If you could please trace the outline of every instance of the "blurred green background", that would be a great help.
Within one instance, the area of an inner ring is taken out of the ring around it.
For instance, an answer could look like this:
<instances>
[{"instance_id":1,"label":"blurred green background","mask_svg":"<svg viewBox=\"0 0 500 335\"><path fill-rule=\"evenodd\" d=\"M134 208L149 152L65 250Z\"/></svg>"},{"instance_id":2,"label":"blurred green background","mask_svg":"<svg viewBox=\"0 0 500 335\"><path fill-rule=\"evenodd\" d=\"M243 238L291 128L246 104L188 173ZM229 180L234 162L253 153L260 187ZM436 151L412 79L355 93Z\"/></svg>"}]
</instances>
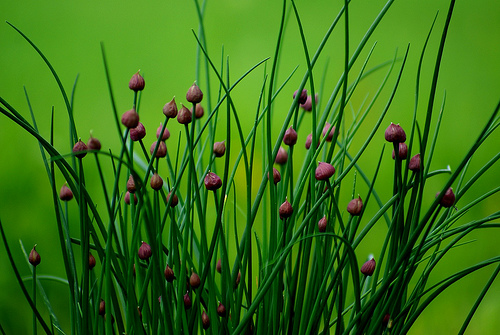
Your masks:
<instances>
[{"instance_id":1,"label":"blurred green background","mask_svg":"<svg viewBox=\"0 0 500 335\"><path fill-rule=\"evenodd\" d=\"M0 1L0 95L25 116L30 118L23 87L27 90L42 133L49 136L51 107L55 109L56 128L55 145L62 152L69 152L71 147L67 139L67 118L64 103L50 72L37 54L5 21L9 21L31 38L53 64L69 93L78 74L74 106L79 136L87 140L91 129L106 148L116 149L118 144L102 62L100 41L105 45L118 111L130 109L132 97L126 83L139 68L147 81L141 104L141 121L151 126L147 138L153 142L154 131L162 118L161 107L175 95L178 103L183 101L185 93L196 77L196 42L192 32L199 28L194 1L129 1L91 1L81 2L59 1ZM436 98L436 115L446 90L446 102L442 127L432 168L456 167L500 99L500 1L457 1L447 40ZM0 144L2 159L0 170L0 216L22 274L27 276L29 271L19 249L19 239L29 250L36 242L43 261L38 273L64 276L60 254L49 186L36 141L5 117L0 116ZM370 48L377 43L368 68L393 58L397 49L400 57L410 44L408 63L395 99L379 133L360 162L369 172L383 145L383 129L392 121L408 128L414 108L415 76L421 49L435 15L439 14L424 62L419 112L421 124L437 48L449 1L396 1L371 39L351 75L352 79ZM230 72L234 80L259 61L273 56L280 19L281 1L253 1L208 0L205 14L206 37L210 56L219 64L222 53L230 59ZM421 316L411 334L449 334L456 333L492 271L489 267L463 280L443 293ZM7 334L22 334L31 332L31 312L16 281L2 244L0 251L0 322ZM476 241L451 252L432 278L434 282L478 261L500 254L498 232L477 231L468 238ZM282 82L298 64L299 69L275 105L275 118L283 117L289 108L291 92L295 90L306 69L296 22L291 16L283 43L278 81ZM315 50L344 1L297 1L311 55ZM500 327L500 282L493 285L469 327L468 334L497 334ZM317 64L316 77L318 83L326 64L325 92L331 92L343 68L343 33L340 27L333 35ZM351 52L385 3L379 1L353 1L350 8ZM241 116L254 114L263 75L262 67L239 85L232 95ZM357 111L366 97L372 97L385 73L381 71L364 81L348 106L348 112ZM469 176L499 151L500 136L496 133L472 161ZM497 165L475 185L462 205L500 183L499 169ZM68 300L65 286L55 283L47 283L47 292L58 314L64 317ZM499 209L500 198L496 196L486 201L469 213L464 219L479 218ZM393 77L361 130L367 134L385 104L394 81ZM384 161L381 185L391 181L392 167L390 159ZM448 177L436 177L436 192ZM361 135L353 145L354 154L364 140ZM363 252L378 252L363 244ZM385 232L381 228L380 235L371 237L380 240ZM199 81L202 88L206 85L203 75ZM300 144L308 133L299 134ZM389 195L380 190L383 201ZM213 91L218 87L213 79Z\"/></svg>"}]
</instances>

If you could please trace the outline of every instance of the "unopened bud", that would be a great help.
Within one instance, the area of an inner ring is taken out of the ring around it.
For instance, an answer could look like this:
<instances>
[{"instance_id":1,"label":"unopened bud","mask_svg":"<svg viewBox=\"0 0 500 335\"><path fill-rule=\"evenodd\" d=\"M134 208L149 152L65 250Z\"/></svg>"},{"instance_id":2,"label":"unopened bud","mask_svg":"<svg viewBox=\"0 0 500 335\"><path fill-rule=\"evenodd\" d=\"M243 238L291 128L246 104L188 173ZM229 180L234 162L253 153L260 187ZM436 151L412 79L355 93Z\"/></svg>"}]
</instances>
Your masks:
<instances>
[{"instance_id":1,"label":"unopened bud","mask_svg":"<svg viewBox=\"0 0 500 335\"><path fill-rule=\"evenodd\" d=\"M416 172L420 170L420 154L421 153L417 154L411 158L409 164L408 163L408 168L412 171Z\"/></svg>"},{"instance_id":2,"label":"unopened bud","mask_svg":"<svg viewBox=\"0 0 500 335\"><path fill-rule=\"evenodd\" d=\"M170 136L170 134L169 130L165 127L165 128L162 135L161 133L162 125L161 123L160 125L157 129L156 135L157 139L159 139L162 141L166 141ZM161 135L161 139L160 139L160 135Z\"/></svg>"},{"instance_id":3,"label":"unopened bud","mask_svg":"<svg viewBox=\"0 0 500 335\"><path fill-rule=\"evenodd\" d=\"M318 180L323 180L321 181L327 180L334 175L335 171L335 169L331 164L324 162L319 162L317 167L315 171L315 178Z\"/></svg>"},{"instance_id":4,"label":"unopened bud","mask_svg":"<svg viewBox=\"0 0 500 335\"><path fill-rule=\"evenodd\" d=\"M219 303L219 304L217 308L217 314L221 317L225 317L226 315L226 309L224 305L220 302Z\"/></svg>"},{"instance_id":5,"label":"unopened bud","mask_svg":"<svg viewBox=\"0 0 500 335\"><path fill-rule=\"evenodd\" d=\"M138 251L138 255L141 260L145 260L149 259L152 255L152 251L150 245L146 243L143 241Z\"/></svg>"},{"instance_id":6,"label":"unopened bud","mask_svg":"<svg viewBox=\"0 0 500 335\"><path fill-rule=\"evenodd\" d=\"M160 141L155 157L160 158L165 157L167 153L167 148L165 142L161 141ZM156 141L154 142L153 142L150 148L150 150L151 156L154 152L154 150L157 144L157 141Z\"/></svg>"},{"instance_id":7,"label":"unopened bud","mask_svg":"<svg viewBox=\"0 0 500 335\"><path fill-rule=\"evenodd\" d=\"M399 124L395 124L391 123L385 132L385 137L386 141L391 142L401 143L406 141L406 135L404 131L400 125Z\"/></svg>"},{"instance_id":8,"label":"unopened bud","mask_svg":"<svg viewBox=\"0 0 500 335\"><path fill-rule=\"evenodd\" d=\"M195 81L192 86L189 89L186 95L186 99L187 101L192 103L196 103L196 104L201 102L203 98L203 94L199 87L195 84L197 83Z\"/></svg>"},{"instance_id":9,"label":"unopened bud","mask_svg":"<svg viewBox=\"0 0 500 335\"><path fill-rule=\"evenodd\" d=\"M161 189L163 185L163 181L161 177L156 173L151 177L151 179L150 184L151 188L157 191Z\"/></svg>"},{"instance_id":10,"label":"unopened bud","mask_svg":"<svg viewBox=\"0 0 500 335\"><path fill-rule=\"evenodd\" d=\"M176 278L173 271L170 267L171 266L167 265L164 271L164 275L167 282L171 282Z\"/></svg>"},{"instance_id":11,"label":"unopened bud","mask_svg":"<svg viewBox=\"0 0 500 335\"><path fill-rule=\"evenodd\" d=\"M184 106L182 106L177 116L177 121L181 124L189 124L192 120L192 116L190 111Z\"/></svg>"},{"instance_id":12,"label":"unopened bud","mask_svg":"<svg viewBox=\"0 0 500 335\"><path fill-rule=\"evenodd\" d=\"M139 122L136 127L130 129L129 131L130 139L133 141L138 141L142 139L146 136L146 130L144 126L141 122Z\"/></svg>"},{"instance_id":13,"label":"unopened bud","mask_svg":"<svg viewBox=\"0 0 500 335\"><path fill-rule=\"evenodd\" d=\"M194 272L192 272L189 282L191 287L193 287L195 289L199 287L201 283L201 281L199 275Z\"/></svg>"},{"instance_id":14,"label":"unopened bud","mask_svg":"<svg viewBox=\"0 0 500 335\"><path fill-rule=\"evenodd\" d=\"M41 261L41 257L37 251L35 250L36 246L35 244L29 255L28 259L30 263L31 264L35 267L39 265Z\"/></svg>"},{"instance_id":15,"label":"unopened bud","mask_svg":"<svg viewBox=\"0 0 500 335\"><path fill-rule=\"evenodd\" d=\"M408 149L407 145L403 142L402 142L400 143L399 144L398 155L401 160L403 160L407 158ZM392 154L392 158L395 159L395 152L393 149Z\"/></svg>"},{"instance_id":16,"label":"unopened bud","mask_svg":"<svg viewBox=\"0 0 500 335\"><path fill-rule=\"evenodd\" d=\"M86 156L88 147L87 146L84 142L80 139L74 146L72 150L76 157L81 159Z\"/></svg>"},{"instance_id":17,"label":"unopened bud","mask_svg":"<svg viewBox=\"0 0 500 335\"><path fill-rule=\"evenodd\" d=\"M73 194L72 192L66 184L65 184L61 187L59 195L60 200L65 201L69 201L73 199Z\"/></svg>"},{"instance_id":18,"label":"unopened bud","mask_svg":"<svg viewBox=\"0 0 500 335\"><path fill-rule=\"evenodd\" d=\"M443 197L440 202L441 205L446 208L452 207L454 205L456 197L451 187L450 187L445 193ZM439 194L439 191L436 195L436 198Z\"/></svg>"},{"instance_id":19,"label":"unopened bud","mask_svg":"<svg viewBox=\"0 0 500 335\"><path fill-rule=\"evenodd\" d=\"M130 129L131 128L136 128L139 123L139 116L135 109L134 109L127 111L122 115L121 120L122 124L126 127Z\"/></svg>"},{"instance_id":20,"label":"unopened bud","mask_svg":"<svg viewBox=\"0 0 500 335\"><path fill-rule=\"evenodd\" d=\"M175 98L173 98L170 102L166 103L164 107L163 108L163 114L168 118L174 118L177 116L178 112L177 106L175 100Z\"/></svg>"},{"instance_id":21,"label":"unopened bud","mask_svg":"<svg viewBox=\"0 0 500 335\"><path fill-rule=\"evenodd\" d=\"M286 131L283 138L283 141L286 145L291 146L295 145L297 141L297 132L291 127L286 130Z\"/></svg>"},{"instance_id":22,"label":"unopened bud","mask_svg":"<svg viewBox=\"0 0 500 335\"><path fill-rule=\"evenodd\" d=\"M279 215L281 220L287 219L287 218L291 217L293 213L293 209L292 206L288 200L286 199L284 203L279 207Z\"/></svg>"},{"instance_id":23,"label":"unopened bud","mask_svg":"<svg viewBox=\"0 0 500 335\"><path fill-rule=\"evenodd\" d=\"M95 267L96 263L96 260L94 256L89 252L89 270L91 270Z\"/></svg>"},{"instance_id":24,"label":"unopened bud","mask_svg":"<svg viewBox=\"0 0 500 335\"><path fill-rule=\"evenodd\" d=\"M326 232L327 226L327 220L325 215L324 217L319 220L318 222L318 226L319 232Z\"/></svg>"},{"instance_id":25,"label":"unopened bud","mask_svg":"<svg viewBox=\"0 0 500 335\"><path fill-rule=\"evenodd\" d=\"M359 198L355 198L350 201L347 207L347 211L353 216L359 216L362 210L363 205L362 200L360 196L357 197Z\"/></svg>"},{"instance_id":26,"label":"unopened bud","mask_svg":"<svg viewBox=\"0 0 500 335\"><path fill-rule=\"evenodd\" d=\"M279 171L275 168L273 168L273 182L275 185L279 182L281 181L281 176ZM269 172L268 174L268 180L269 178Z\"/></svg>"},{"instance_id":27,"label":"unopened bud","mask_svg":"<svg viewBox=\"0 0 500 335\"><path fill-rule=\"evenodd\" d=\"M143 90L145 86L145 82L143 77L137 71L137 73L133 75L129 82L129 88L135 92Z\"/></svg>"},{"instance_id":28,"label":"unopened bud","mask_svg":"<svg viewBox=\"0 0 500 335\"><path fill-rule=\"evenodd\" d=\"M219 176L212 172L208 172L206 176L205 177L204 182L207 189L207 190L214 191L221 187L222 186L222 182Z\"/></svg>"},{"instance_id":29,"label":"unopened bud","mask_svg":"<svg viewBox=\"0 0 500 335\"><path fill-rule=\"evenodd\" d=\"M361 273L365 275L366 276L372 276L374 272L376 265L374 258L373 257L372 259L364 263L362 267L361 268Z\"/></svg>"},{"instance_id":30,"label":"unopened bud","mask_svg":"<svg viewBox=\"0 0 500 335\"><path fill-rule=\"evenodd\" d=\"M322 132L323 136L326 137L326 141L329 142L330 142L334 139L333 138L335 131L335 126L332 127L330 123L326 122ZM331 130L329 132L329 130L331 126Z\"/></svg>"},{"instance_id":31,"label":"unopened bud","mask_svg":"<svg viewBox=\"0 0 500 335\"><path fill-rule=\"evenodd\" d=\"M222 157L225 153L226 149L225 145L225 141L221 141L223 142L215 142L213 148L214 155L217 157Z\"/></svg>"},{"instance_id":32,"label":"unopened bud","mask_svg":"<svg viewBox=\"0 0 500 335\"><path fill-rule=\"evenodd\" d=\"M307 94L307 90L305 89L303 89L300 94L299 98L298 99L299 104L304 104L307 100L308 96ZM298 92L298 90L294 92L293 96L294 100Z\"/></svg>"},{"instance_id":33,"label":"unopened bud","mask_svg":"<svg viewBox=\"0 0 500 335\"><path fill-rule=\"evenodd\" d=\"M286 163L288 159L288 154L284 148L282 147L280 147L278 151L275 159L275 163L281 165L287 164Z\"/></svg>"}]
</instances>

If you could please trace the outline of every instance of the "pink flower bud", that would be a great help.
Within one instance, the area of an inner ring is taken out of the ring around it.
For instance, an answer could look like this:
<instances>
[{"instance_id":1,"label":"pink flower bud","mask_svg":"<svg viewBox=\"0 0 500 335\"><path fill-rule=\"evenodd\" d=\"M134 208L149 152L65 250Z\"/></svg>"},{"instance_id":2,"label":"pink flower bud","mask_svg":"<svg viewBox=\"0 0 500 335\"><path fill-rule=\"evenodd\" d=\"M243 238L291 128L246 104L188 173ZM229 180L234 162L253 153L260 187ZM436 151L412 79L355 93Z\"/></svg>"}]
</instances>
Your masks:
<instances>
[{"instance_id":1,"label":"pink flower bud","mask_svg":"<svg viewBox=\"0 0 500 335\"><path fill-rule=\"evenodd\" d=\"M161 123L160 125L157 129L156 135L157 139L159 139L162 141L166 141L170 136L170 134L169 130L165 127L165 128L162 135L161 133L162 125ZM161 139L160 139L160 135L161 135Z\"/></svg>"},{"instance_id":2,"label":"pink flower bud","mask_svg":"<svg viewBox=\"0 0 500 335\"><path fill-rule=\"evenodd\" d=\"M133 141L138 141L142 139L146 136L146 131L144 126L140 121L135 128L131 128L129 131L130 139Z\"/></svg>"},{"instance_id":3,"label":"pink flower bud","mask_svg":"<svg viewBox=\"0 0 500 335\"><path fill-rule=\"evenodd\" d=\"M71 190L65 185L62 186L60 191L59 198L63 201L69 201L73 199L73 194Z\"/></svg>"},{"instance_id":4,"label":"pink flower bud","mask_svg":"<svg viewBox=\"0 0 500 335\"><path fill-rule=\"evenodd\" d=\"M361 273L365 275L366 276L372 276L374 272L376 265L374 258L373 257L372 259L364 263L362 267L361 268Z\"/></svg>"},{"instance_id":5,"label":"pink flower bud","mask_svg":"<svg viewBox=\"0 0 500 335\"><path fill-rule=\"evenodd\" d=\"M216 174L212 172L208 172L206 176L205 177L204 182L207 189L208 190L214 191L218 189L222 186L222 182L219 176Z\"/></svg>"},{"instance_id":6,"label":"pink flower bud","mask_svg":"<svg viewBox=\"0 0 500 335\"><path fill-rule=\"evenodd\" d=\"M399 144L398 155L401 160L403 160L407 158L408 149L407 145L403 142L402 142L400 143ZM392 154L392 158L395 159L395 152L393 149Z\"/></svg>"},{"instance_id":7,"label":"pink flower bud","mask_svg":"<svg viewBox=\"0 0 500 335\"><path fill-rule=\"evenodd\" d=\"M326 232L327 226L327 220L325 215L324 217L319 220L318 222L318 226L319 232Z\"/></svg>"},{"instance_id":8,"label":"pink flower bud","mask_svg":"<svg viewBox=\"0 0 500 335\"><path fill-rule=\"evenodd\" d=\"M304 104L308 98L307 91L306 89L303 89L300 95L298 100L299 104ZM298 90L294 92L293 96L294 100L298 92Z\"/></svg>"},{"instance_id":9,"label":"pink flower bud","mask_svg":"<svg viewBox=\"0 0 500 335\"><path fill-rule=\"evenodd\" d=\"M150 245L146 243L143 241L138 251L138 255L141 260L145 260L149 259L152 255L152 251Z\"/></svg>"},{"instance_id":10,"label":"pink flower bud","mask_svg":"<svg viewBox=\"0 0 500 335\"><path fill-rule=\"evenodd\" d=\"M395 124L391 123L385 132L385 137L386 141L391 142L401 143L406 141L406 135L404 131L400 125L399 124Z\"/></svg>"},{"instance_id":11,"label":"pink flower bud","mask_svg":"<svg viewBox=\"0 0 500 335\"><path fill-rule=\"evenodd\" d=\"M133 75L129 82L129 88L135 92L143 90L145 86L145 82L143 77L137 71L137 73Z\"/></svg>"},{"instance_id":12,"label":"pink flower bud","mask_svg":"<svg viewBox=\"0 0 500 335\"><path fill-rule=\"evenodd\" d=\"M286 131L283 138L283 141L286 145L291 146L295 145L297 141L297 132L291 127L286 130Z\"/></svg>"},{"instance_id":13,"label":"pink flower bud","mask_svg":"<svg viewBox=\"0 0 500 335\"><path fill-rule=\"evenodd\" d=\"M173 98L170 102L166 103L164 107L163 108L163 114L168 118L174 118L177 116L178 112L177 106L175 102L175 98Z\"/></svg>"},{"instance_id":14,"label":"pink flower bud","mask_svg":"<svg viewBox=\"0 0 500 335\"><path fill-rule=\"evenodd\" d=\"M353 216L359 216L362 210L363 206L362 200L359 195L359 197L357 198L355 198L350 201L347 207L347 211Z\"/></svg>"},{"instance_id":15,"label":"pink flower bud","mask_svg":"<svg viewBox=\"0 0 500 335\"><path fill-rule=\"evenodd\" d=\"M87 152L87 148L88 149L86 145L83 141L79 140L78 141L74 146L72 150L76 157L77 157L81 159L86 156Z\"/></svg>"},{"instance_id":16,"label":"pink flower bud","mask_svg":"<svg viewBox=\"0 0 500 335\"><path fill-rule=\"evenodd\" d=\"M331 164L324 162L319 162L318 166L316 169L315 174L315 178L318 180L327 180L334 175L335 171L335 169Z\"/></svg>"},{"instance_id":17,"label":"pink flower bud","mask_svg":"<svg viewBox=\"0 0 500 335\"><path fill-rule=\"evenodd\" d=\"M288 155L284 148L280 147L276 156L275 161L276 164L282 165L286 164L286 163L288 159Z\"/></svg>"},{"instance_id":18,"label":"pink flower bud","mask_svg":"<svg viewBox=\"0 0 500 335\"><path fill-rule=\"evenodd\" d=\"M28 259L30 263L31 264L35 267L39 265L41 261L41 257L37 251L35 250L36 246L35 244L29 255Z\"/></svg>"},{"instance_id":19,"label":"pink flower bud","mask_svg":"<svg viewBox=\"0 0 500 335\"><path fill-rule=\"evenodd\" d=\"M291 217L293 213L293 209L292 206L288 200L286 199L284 203L279 207L279 215L281 220L287 219L287 218Z\"/></svg>"},{"instance_id":20,"label":"pink flower bud","mask_svg":"<svg viewBox=\"0 0 500 335\"><path fill-rule=\"evenodd\" d=\"M139 123L139 116L135 109L134 109L127 111L122 115L121 120L122 124L126 127L130 129L131 128L136 128Z\"/></svg>"},{"instance_id":21,"label":"pink flower bud","mask_svg":"<svg viewBox=\"0 0 500 335\"><path fill-rule=\"evenodd\" d=\"M182 106L177 116L177 121L181 124L187 124L191 123L192 119L192 116L190 111L184 106Z\"/></svg>"},{"instance_id":22,"label":"pink flower bud","mask_svg":"<svg viewBox=\"0 0 500 335\"><path fill-rule=\"evenodd\" d=\"M417 154L411 158L409 164L408 163L408 168L412 171L416 172L420 170L420 154L421 153Z\"/></svg>"},{"instance_id":23,"label":"pink flower bud","mask_svg":"<svg viewBox=\"0 0 500 335\"><path fill-rule=\"evenodd\" d=\"M195 84L197 83L195 81L192 86L189 89L186 95L186 99L187 101L192 103L196 103L196 104L201 102L203 98L203 94L199 87Z\"/></svg>"},{"instance_id":24,"label":"pink flower bud","mask_svg":"<svg viewBox=\"0 0 500 335\"><path fill-rule=\"evenodd\" d=\"M450 187L445 193L443 197L440 202L440 203L443 207L448 208L453 206L455 202L455 195L451 187ZM439 191L436 195L436 197L439 195Z\"/></svg>"}]
</instances>

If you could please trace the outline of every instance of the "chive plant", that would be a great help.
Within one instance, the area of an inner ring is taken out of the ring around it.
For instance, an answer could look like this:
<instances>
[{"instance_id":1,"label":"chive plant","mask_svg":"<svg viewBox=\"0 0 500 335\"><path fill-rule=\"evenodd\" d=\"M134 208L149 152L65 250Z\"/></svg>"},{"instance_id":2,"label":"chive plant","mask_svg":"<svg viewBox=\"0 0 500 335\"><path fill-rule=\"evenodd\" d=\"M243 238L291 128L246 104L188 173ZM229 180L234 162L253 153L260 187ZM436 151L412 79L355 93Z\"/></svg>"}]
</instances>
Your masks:
<instances>
[{"instance_id":1,"label":"chive plant","mask_svg":"<svg viewBox=\"0 0 500 335\"><path fill-rule=\"evenodd\" d=\"M104 49L102 54L120 150L114 152L101 146L97 137L91 136L85 145L73 117L73 106L51 63L28 37L11 25L42 57L58 83L68 111L72 150L54 147L54 127L49 138L42 137L30 106L31 121L1 97L0 112L38 141L52 191L55 217L66 275L62 280L69 292L68 316L72 328L62 329L36 271L41 259L34 249L26 259L32 266L32 295L25 287L1 224L2 238L18 281L33 311L33 332L84 334L191 334L195 333L228 334L256 333L261 334L405 334L434 299L451 285L475 271L493 265L495 269L459 331L463 333L500 269L500 255L456 272L435 283L428 280L440 261L470 233L477 229L498 229L499 211L471 221L461 220L467 211L500 190L497 186L467 204L461 200L472 185L500 159L497 153L468 180L464 179L472 157L499 125L498 105L455 169L430 170L441 122L441 112L431 134L438 76L454 3L450 4L434 64L434 75L429 83L420 83L421 66L428 39L422 51L416 79L416 100L412 122L404 127L385 118L397 91L409 51L387 63L368 69L372 48L365 60L358 60L368 40L394 1L388 1L357 46L349 49L349 0L345 2L314 54L308 49L299 14L294 2L284 1L274 56L257 63L234 82L229 75L229 60L218 67L207 51L202 20L204 11L195 0L201 30L194 36L199 50L198 66L205 66L206 78L199 77L186 92L170 92L177 97L158 108L157 142L145 143L146 124L141 123L140 101L143 90L155 91L137 71L130 80L130 109L122 113L117 109ZM298 26L307 68L298 87L290 87L296 69L282 82L277 81L282 40L286 30L287 12ZM315 76L317 61L331 35L344 26L343 71L331 93L324 90ZM231 93L246 76L260 70L265 72L256 102L251 129L245 133L241 112ZM375 71L387 71L370 103L358 111L351 125L346 124L346 109L360 82ZM375 137L386 139L377 163L364 168L359 159ZM97 204L86 186L85 171L96 166L105 202ZM389 96L368 135L358 132L383 90ZM372 256L361 253L358 248L376 225L385 227L385 239L373 245ZM423 127L417 122L419 89L423 86L430 90ZM393 149L393 181L379 182L380 166ZM36 303L37 287L50 318L41 317L41 303ZM290 97L288 106L277 105L278 94ZM437 185L432 179L437 175L447 175L447 182ZM356 153L350 146L354 139L364 142ZM178 135L178 146L169 144L170 133ZM79 231L70 230L69 221L78 221ZM352 69L356 63L362 63L358 73ZM65 180L64 186L56 183L61 175ZM67 209L75 206L79 217ZM277 109L289 108L284 116ZM113 179L107 178L106 171L112 171ZM345 193L353 200L344 203ZM391 196L383 199L388 187ZM219 130L222 119L227 127ZM263 164L256 164L258 154Z\"/></svg>"}]
</instances>

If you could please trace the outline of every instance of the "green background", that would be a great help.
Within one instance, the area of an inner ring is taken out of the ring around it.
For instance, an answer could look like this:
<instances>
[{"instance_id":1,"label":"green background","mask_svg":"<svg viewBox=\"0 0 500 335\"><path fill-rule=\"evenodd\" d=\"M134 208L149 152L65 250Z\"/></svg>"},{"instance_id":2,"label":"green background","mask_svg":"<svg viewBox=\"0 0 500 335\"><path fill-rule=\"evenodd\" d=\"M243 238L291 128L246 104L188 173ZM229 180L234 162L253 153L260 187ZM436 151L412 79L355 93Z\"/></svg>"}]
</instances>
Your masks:
<instances>
[{"instance_id":1,"label":"green background","mask_svg":"<svg viewBox=\"0 0 500 335\"><path fill-rule=\"evenodd\" d=\"M71 147L67 139L67 118L64 104L55 82L46 66L30 46L4 21L8 21L27 34L51 61L69 93L78 74L74 111L80 137L87 140L91 129L106 148L116 149L118 144L102 62L100 42L105 45L118 111L124 111L131 108L132 97L127 85L131 75L140 69L147 81L141 104L141 121L150 128L147 139L153 141L154 131L162 118L161 107L175 95L178 104L196 77L196 42L192 30L198 31L198 20L193 1L84 1L1 1L0 6L0 95L25 116L29 117L23 86L27 89L42 134L49 136L51 109L54 105L56 125L55 146L62 152L69 152ZM436 115L446 90L445 114L432 168L455 167L470 146L500 98L500 3L496 1L469 1L457 1L445 49L436 100ZM27 249L36 243L43 260L38 273L64 276L53 213L50 188L35 140L5 117L0 116L0 216L23 276L29 273L18 246L21 238ZM370 48L377 43L368 68L393 58L397 50L399 57L410 44L410 52L400 87L379 134L361 160L362 167L374 164L383 146L383 129L392 121L408 128L414 108L415 76L421 49L435 15L440 11L424 62L418 120L422 123L435 56L448 5L447 1L396 1L360 56L361 63ZM279 24L281 1L232 1L214 0L207 3L205 23L208 52L219 65L222 53L229 58L233 81L258 61L273 56ZM487 268L461 281L446 291L421 315L411 334L455 334L493 269ZM2 245L0 251L0 323L8 334L30 333L31 313L16 282ZM499 233L477 231L467 239L476 241L451 252L430 279L434 282L481 260L498 255ZM292 18L288 24L283 46L278 82L282 82L298 64L299 69L280 98L276 101L274 118L278 120L288 111L291 93L295 90L306 68L296 22ZM297 1L310 52L314 52L343 1ZM469 327L468 334L496 334L500 326L500 285L495 282ZM340 27L333 35L317 65L317 82L324 67L328 64L324 90L331 93L343 68L343 33ZM383 6L383 1L353 1L350 8L351 50L355 48L369 26ZM254 114L263 74L261 67L234 90L233 98L242 116ZM372 97L385 73L381 71L364 81L348 106L348 112L358 111L366 97ZM497 165L472 188L463 205L500 183L499 170ZM356 152L384 106L395 75L362 128L351 152ZM480 155L472 161L469 176L498 151L500 138L497 132L480 151ZM68 302L66 288L60 284L47 284L47 292L57 311L63 316ZM486 201L468 214L465 219L482 217L499 209L500 197L496 196ZM387 159L382 167L382 178L390 183L392 173L391 160ZM444 176L436 179L436 192L446 180ZM364 244L365 253L379 251ZM373 240L382 239L385 232L380 228L380 236L372 236ZM307 134L299 133L299 144ZM381 191L383 201L390 195ZM206 86L203 75L199 86ZM218 88L214 79L212 89Z\"/></svg>"}]
</instances>

